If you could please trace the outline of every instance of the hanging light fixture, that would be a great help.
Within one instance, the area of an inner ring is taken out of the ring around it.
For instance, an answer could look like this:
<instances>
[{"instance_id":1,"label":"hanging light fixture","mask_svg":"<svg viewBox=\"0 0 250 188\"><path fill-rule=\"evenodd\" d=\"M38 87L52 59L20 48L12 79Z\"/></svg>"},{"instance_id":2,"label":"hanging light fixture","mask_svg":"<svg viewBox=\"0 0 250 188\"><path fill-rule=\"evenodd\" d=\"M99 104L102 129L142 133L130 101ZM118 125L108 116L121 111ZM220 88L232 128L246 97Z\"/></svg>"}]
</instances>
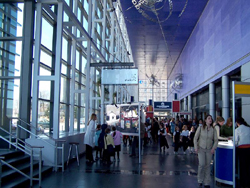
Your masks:
<instances>
[{"instance_id":1,"label":"hanging light fixture","mask_svg":"<svg viewBox=\"0 0 250 188\"><path fill-rule=\"evenodd\" d=\"M173 0L132 0L133 6L137 9L139 13L147 19L154 22L159 23L165 22L165 21L169 19L172 14L173 10ZM163 9L168 3L169 11L168 16L164 18L160 20L159 21L158 17L161 12L160 11L164 12L163 11ZM182 14L183 14L187 6L188 2L188 0L186 0L184 7L179 15L180 18Z\"/></svg>"}]
</instances>

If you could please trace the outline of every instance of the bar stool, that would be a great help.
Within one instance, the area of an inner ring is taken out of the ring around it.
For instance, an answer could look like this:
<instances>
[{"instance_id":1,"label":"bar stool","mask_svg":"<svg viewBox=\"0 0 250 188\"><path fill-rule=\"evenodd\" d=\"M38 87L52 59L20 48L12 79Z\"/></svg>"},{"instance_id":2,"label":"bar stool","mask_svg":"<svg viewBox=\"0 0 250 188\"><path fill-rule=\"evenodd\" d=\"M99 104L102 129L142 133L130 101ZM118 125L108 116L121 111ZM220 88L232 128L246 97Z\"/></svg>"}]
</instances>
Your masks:
<instances>
[{"instance_id":1,"label":"bar stool","mask_svg":"<svg viewBox=\"0 0 250 188\"><path fill-rule=\"evenodd\" d=\"M67 162L67 166L69 164L69 160L71 155L73 145L74 147L75 145L75 150L76 154L75 152L76 156L78 165L79 167L79 156L78 147L79 143L77 142L70 142L69 145L70 145L69 150L68 158Z\"/></svg>"}]
</instances>

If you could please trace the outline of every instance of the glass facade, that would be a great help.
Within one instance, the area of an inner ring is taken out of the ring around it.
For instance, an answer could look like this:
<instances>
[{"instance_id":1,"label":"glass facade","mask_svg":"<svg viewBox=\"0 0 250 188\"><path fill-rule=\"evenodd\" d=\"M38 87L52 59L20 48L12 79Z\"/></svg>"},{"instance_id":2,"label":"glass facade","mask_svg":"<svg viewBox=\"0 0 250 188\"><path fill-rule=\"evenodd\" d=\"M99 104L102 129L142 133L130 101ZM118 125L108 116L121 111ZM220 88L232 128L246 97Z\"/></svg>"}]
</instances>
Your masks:
<instances>
[{"instance_id":1,"label":"glass facade","mask_svg":"<svg viewBox=\"0 0 250 188\"><path fill-rule=\"evenodd\" d=\"M122 26L118 21L119 12L109 11L115 5L109 0L105 6L103 1L92 1L91 11L88 0L66 0L65 2L50 4L36 3L36 9L34 14L30 13L30 17L34 15L33 33L31 33L33 41L30 45L30 51L32 55L31 68L23 72L30 74L30 81L31 85L26 87L31 89L28 98L30 98L30 104L28 108L20 107L20 98L25 94L21 92L20 85L24 81L21 68L28 62L22 62L22 56L27 54L27 48L23 48L23 40L26 40L23 35L23 24L26 20L24 12L26 2L22 3L0 3L0 102L1 106L0 119L0 125L8 125L8 120L5 116L12 117L20 117L19 111L24 109L28 112L29 121L33 121L37 128L42 132L46 132L52 134L59 131L84 131L86 122L91 113L97 113L100 122L100 111L101 101L98 81L101 75L101 69L89 67L91 63L115 61L126 62L132 62L132 56L129 57L126 52L131 50L126 48L129 44L123 42L122 37L127 34L122 33L123 28L117 29ZM118 38L110 37L112 29ZM120 49L119 56L115 55L115 49ZM57 36L61 27L62 31L61 36ZM62 14L62 25L58 19ZM37 31L38 27L41 21L41 30ZM61 37L62 43L58 47L59 41ZM60 60L58 62L58 54L61 54ZM60 8L61 4L63 6L62 13ZM58 49L61 49L61 53L58 53ZM87 50L90 45L91 50ZM41 15L39 12L41 6ZM56 103L59 99L59 105ZM54 126L56 121L58 125ZM113 18L114 22L110 22ZM91 20L91 24L87 23ZM104 6L106 10L104 13Z\"/></svg>"},{"instance_id":2,"label":"glass facade","mask_svg":"<svg viewBox=\"0 0 250 188\"><path fill-rule=\"evenodd\" d=\"M0 112L0 126L3 127L8 122L7 117L19 117L19 102L20 80L21 63L22 53L22 41L20 41L20 37L22 37L23 11L23 3L16 3L6 4L0 3L0 37L3 39L0 39L0 103L1 107Z\"/></svg>"}]
</instances>

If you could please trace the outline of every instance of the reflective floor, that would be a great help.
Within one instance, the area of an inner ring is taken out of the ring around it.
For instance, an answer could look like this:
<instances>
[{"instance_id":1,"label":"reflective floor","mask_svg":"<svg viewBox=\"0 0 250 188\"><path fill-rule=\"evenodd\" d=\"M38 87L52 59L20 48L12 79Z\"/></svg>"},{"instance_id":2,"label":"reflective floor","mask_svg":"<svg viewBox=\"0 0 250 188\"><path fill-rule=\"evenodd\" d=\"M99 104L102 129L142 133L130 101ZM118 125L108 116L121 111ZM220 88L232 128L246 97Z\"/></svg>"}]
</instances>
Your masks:
<instances>
[{"instance_id":1,"label":"reflective floor","mask_svg":"<svg viewBox=\"0 0 250 188\"><path fill-rule=\"evenodd\" d=\"M181 148L178 155L174 155L173 151L173 147L171 147L164 152L160 152L160 148L158 144L151 144L143 148L142 163L139 165L139 157L129 157L130 147L122 147L122 151L120 153L120 162L114 162L110 165L104 164L100 161L90 164L86 163L84 154L80 159L80 165L78 168L76 160L70 161L69 166L65 168L65 172L52 172L48 177L44 177L42 183L42 187L51 188L111 188L115 187L120 188L131 188L135 187L152 188L156 187L181 188L189 188L198 187L197 178L198 159L196 154L189 154L189 150L185 156ZM233 187L226 185L217 185L211 175L212 180L210 184L211 188L216 188ZM170 146L172 143L172 139L169 135L167 138ZM38 185L33 186L38 188ZM95 156L95 150L94 152L94 158Z\"/></svg>"}]
</instances>

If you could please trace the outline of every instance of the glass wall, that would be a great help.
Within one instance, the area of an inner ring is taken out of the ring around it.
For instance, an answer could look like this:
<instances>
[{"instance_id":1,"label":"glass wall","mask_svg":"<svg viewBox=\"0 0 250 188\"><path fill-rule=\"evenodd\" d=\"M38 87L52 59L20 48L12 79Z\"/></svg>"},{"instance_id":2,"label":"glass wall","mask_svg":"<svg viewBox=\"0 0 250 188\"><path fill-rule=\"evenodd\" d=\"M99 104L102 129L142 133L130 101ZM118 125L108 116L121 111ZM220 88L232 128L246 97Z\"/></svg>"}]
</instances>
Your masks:
<instances>
[{"instance_id":1,"label":"glass wall","mask_svg":"<svg viewBox=\"0 0 250 188\"><path fill-rule=\"evenodd\" d=\"M0 38L0 109L0 126L5 127L9 124L7 117L19 117L19 103L20 81L21 62L22 54L22 42L20 37L22 37L23 13L23 3L0 3L0 36L2 40ZM12 122L16 124L16 121Z\"/></svg>"},{"instance_id":2,"label":"glass wall","mask_svg":"<svg viewBox=\"0 0 250 188\"><path fill-rule=\"evenodd\" d=\"M92 63L97 63L101 60L106 62L113 61L126 62L119 58L127 56L125 52L132 50L124 48L131 45L123 43L122 36L127 37L125 33L120 33L125 29L119 29L120 25L114 12L110 11L114 7L112 1L108 1L106 6L103 1L93 0L91 12L89 12L89 0L65 0L66 4L63 4L63 12L62 35L58 37L58 20L57 16L60 15L59 4L47 4L42 1L36 2L36 9L41 2L42 14L40 15L38 11L34 11L35 20L35 24L31 24L34 30L31 34L34 41L29 43L31 55L30 70L25 70L30 77L30 85L31 93L21 92L20 85L25 84L24 81L21 68L26 63L23 59L27 52L23 51L25 37L23 35L25 28L23 28L24 19L28 19L25 15L24 11L26 3L0 3L0 103L1 107L0 114L0 126L9 125L7 117L20 117L20 100L25 93L29 101L29 105L37 107L37 109L28 108L26 116L30 118L27 123L35 119L37 120L32 123L42 132L53 134L54 129L55 115L58 111L59 116L58 131L67 131L71 130L79 132L85 131L85 123L89 120L85 118L86 113L97 113L100 124L100 82L101 68L88 67ZM57 68L58 48L61 48L61 56L59 60L60 70ZM41 18L41 30L37 31L39 20ZM57 46L58 40L61 36L62 42L61 46ZM125 49L115 56L116 49ZM59 108L55 109L56 100L59 100ZM118 38L111 37L112 30ZM87 49L90 43L91 47L90 53ZM59 83L59 96L56 86ZM58 81L56 77L59 70L59 82ZM114 18L115 22L112 26L111 20ZM41 38L40 44L35 43ZM109 10L104 12L104 6ZM87 21L92 20L90 25ZM39 36L35 35L39 32Z\"/></svg>"}]
</instances>

